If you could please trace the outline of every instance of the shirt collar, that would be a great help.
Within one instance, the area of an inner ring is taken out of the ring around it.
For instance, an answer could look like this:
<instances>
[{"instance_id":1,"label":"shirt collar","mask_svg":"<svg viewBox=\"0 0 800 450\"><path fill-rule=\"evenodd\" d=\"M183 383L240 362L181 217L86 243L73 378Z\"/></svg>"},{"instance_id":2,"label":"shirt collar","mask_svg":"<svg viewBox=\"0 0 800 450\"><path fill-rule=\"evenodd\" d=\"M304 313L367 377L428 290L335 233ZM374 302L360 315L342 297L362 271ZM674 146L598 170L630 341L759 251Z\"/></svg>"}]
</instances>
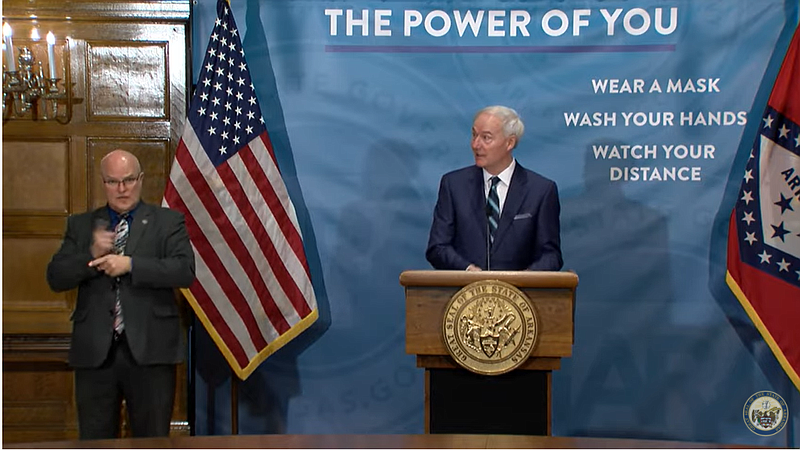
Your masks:
<instances>
[{"instance_id":1,"label":"shirt collar","mask_svg":"<svg viewBox=\"0 0 800 450\"><path fill-rule=\"evenodd\" d=\"M516 165L516 160L512 157L512 161L507 168L497 175L500 179L506 186L510 186L510 182ZM489 172L482 168L484 182L487 186L489 183L489 181L492 176Z\"/></svg>"},{"instance_id":2,"label":"shirt collar","mask_svg":"<svg viewBox=\"0 0 800 450\"><path fill-rule=\"evenodd\" d=\"M120 221L121 214L115 211L109 206L107 204L107 208L111 222L112 227L116 225ZM140 200L134 208L127 212L129 222L132 221L133 217L135 213L138 209L141 204Z\"/></svg>"}]
</instances>

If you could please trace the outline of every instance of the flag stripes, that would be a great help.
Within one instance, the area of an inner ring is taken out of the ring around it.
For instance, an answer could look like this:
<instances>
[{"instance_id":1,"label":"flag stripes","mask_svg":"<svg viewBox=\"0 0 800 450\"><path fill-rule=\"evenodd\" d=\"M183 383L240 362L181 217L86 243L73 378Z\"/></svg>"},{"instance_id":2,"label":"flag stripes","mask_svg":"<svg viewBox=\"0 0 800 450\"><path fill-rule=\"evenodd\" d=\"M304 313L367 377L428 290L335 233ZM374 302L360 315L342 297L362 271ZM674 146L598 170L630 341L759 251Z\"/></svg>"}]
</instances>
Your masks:
<instances>
[{"instance_id":1,"label":"flag stripes","mask_svg":"<svg viewBox=\"0 0 800 450\"><path fill-rule=\"evenodd\" d=\"M184 293L199 318L237 375L244 379L267 357L311 325L318 317L317 305L296 213L283 180L256 97L236 25L226 0L217 0L217 16L173 164L163 202L165 206L184 212L188 231L196 256L196 282Z\"/></svg>"}]
</instances>

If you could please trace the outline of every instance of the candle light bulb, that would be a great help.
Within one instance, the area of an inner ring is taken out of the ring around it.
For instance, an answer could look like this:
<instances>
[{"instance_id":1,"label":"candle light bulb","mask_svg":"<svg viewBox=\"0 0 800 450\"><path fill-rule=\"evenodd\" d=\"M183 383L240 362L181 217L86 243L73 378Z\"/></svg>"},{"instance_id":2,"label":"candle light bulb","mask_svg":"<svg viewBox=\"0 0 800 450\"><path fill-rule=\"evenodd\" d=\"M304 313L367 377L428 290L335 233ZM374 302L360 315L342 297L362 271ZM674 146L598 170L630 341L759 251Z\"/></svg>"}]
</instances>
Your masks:
<instances>
[{"instance_id":1,"label":"candle light bulb","mask_svg":"<svg viewBox=\"0 0 800 450\"><path fill-rule=\"evenodd\" d=\"M40 40L40 35L38 29L39 28L33 28L31 31L31 36L30 36L32 41L37 42Z\"/></svg>"},{"instance_id":2,"label":"candle light bulb","mask_svg":"<svg viewBox=\"0 0 800 450\"><path fill-rule=\"evenodd\" d=\"M6 21L3 26L4 43L6 48L6 53L5 53L7 69L8 71L15 72L16 70L16 64L14 54L14 49L12 40L12 36L13 32L9 24Z\"/></svg>"},{"instance_id":3,"label":"candle light bulb","mask_svg":"<svg viewBox=\"0 0 800 450\"><path fill-rule=\"evenodd\" d=\"M55 59L54 50L55 38L52 32L50 30L46 36L47 43L49 72L50 74L50 78L53 79L57 78L56 76Z\"/></svg>"}]
</instances>

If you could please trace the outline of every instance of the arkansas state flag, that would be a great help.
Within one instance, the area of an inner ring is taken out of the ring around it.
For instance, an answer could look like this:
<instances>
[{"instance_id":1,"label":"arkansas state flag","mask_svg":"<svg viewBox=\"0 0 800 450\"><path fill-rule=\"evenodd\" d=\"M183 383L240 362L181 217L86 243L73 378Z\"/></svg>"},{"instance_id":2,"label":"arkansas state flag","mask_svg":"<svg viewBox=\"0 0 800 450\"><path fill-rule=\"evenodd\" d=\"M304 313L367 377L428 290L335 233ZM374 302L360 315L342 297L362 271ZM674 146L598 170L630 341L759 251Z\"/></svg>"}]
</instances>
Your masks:
<instances>
[{"instance_id":1,"label":"arkansas state flag","mask_svg":"<svg viewBox=\"0 0 800 450\"><path fill-rule=\"evenodd\" d=\"M796 387L800 390L800 275L800 35L796 29L793 38L773 88L745 169L738 198L730 219L728 241L727 282Z\"/></svg>"}]
</instances>

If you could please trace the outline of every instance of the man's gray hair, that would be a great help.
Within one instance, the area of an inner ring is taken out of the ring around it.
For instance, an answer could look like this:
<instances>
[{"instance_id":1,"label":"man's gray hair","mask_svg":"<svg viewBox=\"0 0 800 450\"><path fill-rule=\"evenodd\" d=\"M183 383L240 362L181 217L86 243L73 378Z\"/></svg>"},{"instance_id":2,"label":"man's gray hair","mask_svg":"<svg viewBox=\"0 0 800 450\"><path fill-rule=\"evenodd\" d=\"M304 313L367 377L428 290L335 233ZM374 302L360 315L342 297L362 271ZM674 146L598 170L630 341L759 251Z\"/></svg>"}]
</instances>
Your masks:
<instances>
[{"instance_id":1,"label":"man's gray hair","mask_svg":"<svg viewBox=\"0 0 800 450\"><path fill-rule=\"evenodd\" d=\"M518 143L524 133L524 125L517 112L513 109L505 106L497 105L486 107L477 112L474 117L475 119L482 114L486 113L498 118L501 122L503 126L503 130L505 137L516 136Z\"/></svg>"}]
</instances>

